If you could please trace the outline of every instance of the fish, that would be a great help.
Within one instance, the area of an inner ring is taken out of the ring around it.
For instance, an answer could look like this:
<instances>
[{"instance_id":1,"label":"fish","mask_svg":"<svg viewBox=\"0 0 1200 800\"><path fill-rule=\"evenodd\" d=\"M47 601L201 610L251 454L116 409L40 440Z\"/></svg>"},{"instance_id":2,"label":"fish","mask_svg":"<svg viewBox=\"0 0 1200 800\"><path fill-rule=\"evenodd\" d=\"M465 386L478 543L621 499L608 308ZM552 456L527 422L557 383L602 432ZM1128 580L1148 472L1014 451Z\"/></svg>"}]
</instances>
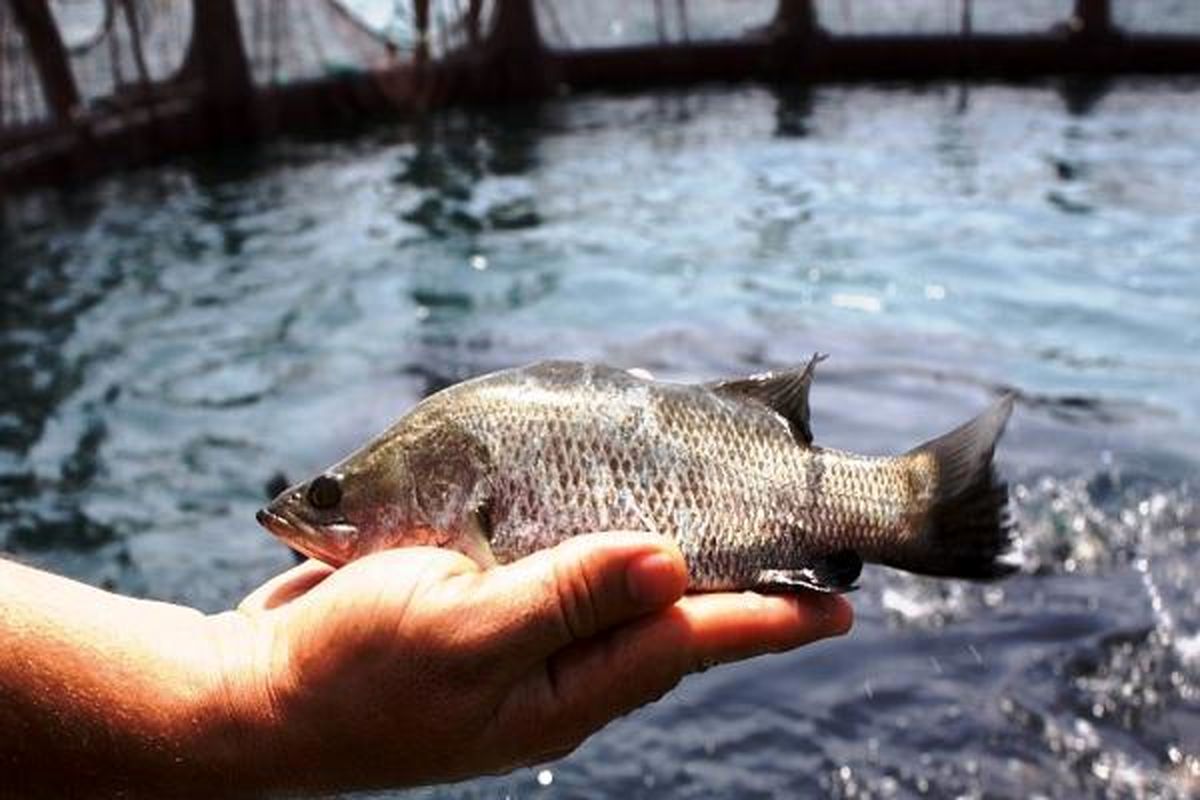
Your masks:
<instances>
[{"instance_id":1,"label":"fish","mask_svg":"<svg viewBox=\"0 0 1200 800\"><path fill-rule=\"evenodd\" d=\"M573 361L547 361L469 379L428 396L373 440L321 473L282 492L256 515L261 525L299 551L336 567L380 549L422 545L456 549L485 568L510 562L584 532L647 530L674 539L689 566L689 592L740 590L846 592L856 587L864 562L924 575L981 580L998 579L1013 571L1014 530L1006 485L995 472L993 453L1013 409L1014 395L1006 394L970 422L897 456L860 455L814 444L808 396L821 355L815 354L803 368L698 384L657 381L642 372Z\"/></svg>"}]
</instances>

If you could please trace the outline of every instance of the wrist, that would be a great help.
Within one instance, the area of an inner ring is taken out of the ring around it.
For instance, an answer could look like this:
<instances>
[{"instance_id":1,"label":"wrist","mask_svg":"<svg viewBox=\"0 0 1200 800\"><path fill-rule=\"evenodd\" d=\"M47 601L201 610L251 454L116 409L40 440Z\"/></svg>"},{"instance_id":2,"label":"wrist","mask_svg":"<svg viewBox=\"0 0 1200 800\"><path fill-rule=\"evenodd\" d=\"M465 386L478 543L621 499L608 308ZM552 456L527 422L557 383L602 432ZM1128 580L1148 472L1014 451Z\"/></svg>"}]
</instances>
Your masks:
<instances>
[{"instance_id":1,"label":"wrist","mask_svg":"<svg viewBox=\"0 0 1200 800\"><path fill-rule=\"evenodd\" d=\"M287 785L283 754L287 748L286 737L290 732L281 723L274 699L272 642L268 632L255 620L240 612L226 612L204 618L204 643L208 657L202 661L204 668L203 689L191 720L196 764L201 765L221 786L236 787L235 794L258 795Z\"/></svg>"}]
</instances>

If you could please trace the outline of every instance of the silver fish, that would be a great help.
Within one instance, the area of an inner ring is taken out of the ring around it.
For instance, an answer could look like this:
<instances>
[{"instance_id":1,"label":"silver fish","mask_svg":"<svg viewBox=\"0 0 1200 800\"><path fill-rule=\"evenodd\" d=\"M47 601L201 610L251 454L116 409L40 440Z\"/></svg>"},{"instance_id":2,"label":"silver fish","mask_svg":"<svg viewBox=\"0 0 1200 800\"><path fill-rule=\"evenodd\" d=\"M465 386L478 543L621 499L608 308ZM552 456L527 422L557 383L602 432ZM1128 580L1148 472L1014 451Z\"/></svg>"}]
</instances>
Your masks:
<instances>
[{"instance_id":1,"label":"silver fish","mask_svg":"<svg viewBox=\"0 0 1200 800\"><path fill-rule=\"evenodd\" d=\"M384 547L431 545L458 549L484 566L505 563L580 533L607 530L650 530L673 538L688 561L691 591L806 588L834 592L852 589L865 560L928 575L983 579L998 578L1014 569L1004 558L1012 543L1006 486L993 474L992 452L1012 410L1013 396L1001 398L979 418L897 457L862 456L813 445L807 400L819 354L804 369L698 385L659 382L605 366L555 360L490 374L452 386L429 397L364 447L310 480L286 490L257 515L261 524L302 552L336 566Z\"/></svg>"}]
</instances>

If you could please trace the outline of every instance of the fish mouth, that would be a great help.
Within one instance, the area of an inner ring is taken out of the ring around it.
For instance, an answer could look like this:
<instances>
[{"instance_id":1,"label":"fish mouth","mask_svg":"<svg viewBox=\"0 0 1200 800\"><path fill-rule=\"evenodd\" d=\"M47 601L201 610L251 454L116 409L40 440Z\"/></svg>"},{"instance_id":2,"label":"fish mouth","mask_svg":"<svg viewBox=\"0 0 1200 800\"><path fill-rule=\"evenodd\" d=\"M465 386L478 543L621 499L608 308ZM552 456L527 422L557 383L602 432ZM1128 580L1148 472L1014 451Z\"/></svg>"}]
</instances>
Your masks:
<instances>
[{"instance_id":1,"label":"fish mouth","mask_svg":"<svg viewBox=\"0 0 1200 800\"><path fill-rule=\"evenodd\" d=\"M311 558L316 559L335 567L339 567L351 560L357 539L357 529L347 524L328 525L329 531L323 531L300 519L280 513L270 508L262 508L256 512L256 521L263 527L290 547Z\"/></svg>"}]
</instances>

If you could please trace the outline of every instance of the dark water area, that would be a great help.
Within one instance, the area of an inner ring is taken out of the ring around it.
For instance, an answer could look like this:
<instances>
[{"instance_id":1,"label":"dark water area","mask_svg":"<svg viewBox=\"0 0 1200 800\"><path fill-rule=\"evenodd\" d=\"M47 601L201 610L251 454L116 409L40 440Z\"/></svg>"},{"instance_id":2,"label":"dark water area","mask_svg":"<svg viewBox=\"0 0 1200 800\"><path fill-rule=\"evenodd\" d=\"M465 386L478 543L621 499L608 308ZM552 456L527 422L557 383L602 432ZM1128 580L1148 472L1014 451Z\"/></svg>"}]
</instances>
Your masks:
<instances>
[{"instance_id":1,"label":"dark water area","mask_svg":"<svg viewBox=\"0 0 1200 800\"><path fill-rule=\"evenodd\" d=\"M710 379L802 363L814 350L830 353L811 395L817 442L867 452L902 451L970 417L1001 391L1017 391L1020 404L997 457L1011 481L1022 538L1020 574L998 585L940 582L869 567L853 600L859 617L851 637L694 676L663 701L616 723L558 764L417 794L421 796L830 797L1188 797L1200 792L1200 504L1200 268L1200 86L1156 82L1120 84L1103 93L1076 86L774 89L740 87L631 96L567 98L537 107L450 114L328 141L291 141L161 166L84 187L9 200L0 229L0 551L102 587L222 610L292 560L252 519L274 475L297 479L334 461L432 390L473 374L547 357L574 357L649 369L662 379Z\"/></svg>"}]
</instances>

